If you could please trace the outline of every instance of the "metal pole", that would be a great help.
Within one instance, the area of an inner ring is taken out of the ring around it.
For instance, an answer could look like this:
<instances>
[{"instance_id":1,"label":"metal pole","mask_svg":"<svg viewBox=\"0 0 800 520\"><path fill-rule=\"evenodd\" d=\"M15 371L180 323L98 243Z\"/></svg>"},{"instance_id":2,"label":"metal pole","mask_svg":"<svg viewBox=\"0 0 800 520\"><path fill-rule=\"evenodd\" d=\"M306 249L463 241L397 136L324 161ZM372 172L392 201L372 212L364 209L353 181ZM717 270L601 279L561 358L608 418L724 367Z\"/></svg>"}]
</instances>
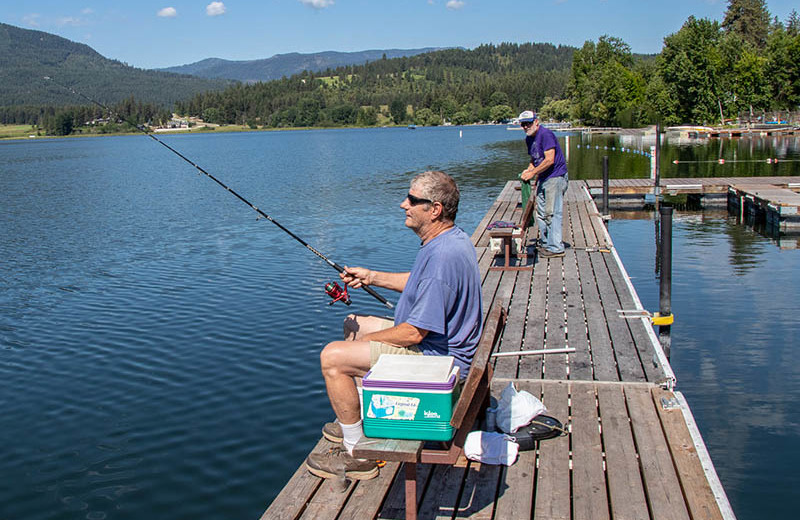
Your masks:
<instances>
[{"instance_id":1,"label":"metal pole","mask_svg":"<svg viewBox=\"0 0 800 520\"><path fill-rule=\"evenodd\" d=\"M602 198L603 216L607 216L609 213L609 177L608 160L608 156L603 156L603 187Z\"/></svg>"},{"instance_id":2,"label":"metal pole","mask_svg":"<svg viewBox=\"0 0 800 520\"><path fill-rule=\"evenodd\" d=\"M655 178L656 196L660 195L659 194L660 188L660 162L661 148L660 137L661 133L660 128L660 123L657 122L655 132L656 132L655 151Z\"/></svg>"},{"instance_id":3,"label":"metal pole","mask_svg":"<svg viewBox=\"0 0 800 520\"><path fill-rule=\"evenodd\" d=\"M671 307L671 284L672 270L671 266L672 254L672 225L673 207L668 205L661 205L659 209L660 211L661 241L660 256L661 260L660 271L660 305L659 312L661 316L669 316L672 314ZM659 337L663 350L669 360L671 344L670 325L661 325L659 328Z\"/></svg>"}]
</instances>

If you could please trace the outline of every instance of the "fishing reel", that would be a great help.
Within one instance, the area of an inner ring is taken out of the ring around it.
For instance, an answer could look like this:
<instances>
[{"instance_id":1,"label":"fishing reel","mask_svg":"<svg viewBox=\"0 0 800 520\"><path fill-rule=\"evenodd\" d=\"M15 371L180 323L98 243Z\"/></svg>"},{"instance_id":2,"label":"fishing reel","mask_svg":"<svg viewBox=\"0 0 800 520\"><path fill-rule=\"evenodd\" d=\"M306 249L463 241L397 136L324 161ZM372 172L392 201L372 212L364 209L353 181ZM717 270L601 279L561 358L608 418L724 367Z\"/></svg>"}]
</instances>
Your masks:
<instances>
[{"instance_id":1,"label":"fishing reel","mask_svg":"<svg viewBox=\"0 0 800 520\"><path fill-rule=\"evenodd\" d=\"M349 306L351 303L347 290L347 286L346 283L343 289L338 283L334 281L335 282L330 282L325 285L325 292L333 299L327 304L332 305L338 301L342 301L344 303Z\"/></svg>"}]
</instances>

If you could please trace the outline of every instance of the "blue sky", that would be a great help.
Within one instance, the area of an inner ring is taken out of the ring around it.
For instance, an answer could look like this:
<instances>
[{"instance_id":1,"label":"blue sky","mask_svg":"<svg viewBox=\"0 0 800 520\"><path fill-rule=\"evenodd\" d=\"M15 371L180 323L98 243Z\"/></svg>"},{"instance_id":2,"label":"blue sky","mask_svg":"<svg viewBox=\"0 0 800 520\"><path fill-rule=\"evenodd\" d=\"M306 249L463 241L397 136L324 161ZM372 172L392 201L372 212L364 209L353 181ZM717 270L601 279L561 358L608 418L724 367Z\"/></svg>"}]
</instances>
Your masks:
<instances>
[{"instance_id":1,"label":"blue sky","mask_svg":"<svg viewBox=\"0 0 800 520\"><path fill-rule=\"evenodd\" d=\"M651 0L221 0L137 0L122 2L103 0L26 0L6 3L0 11L0 21L20 27L45 31L89 45L105 56L143 69L185 64L212 57L234 60L260 59L287 52L352 51L374 49L460 46L471 49L483 43L522 42L544 42L577 46L606 34L623 39L635 52L655 53L661 50L664 37L677 31L690 15L721 21L728 4L727 0L674 0L667 2ZM796 0L767 0L770 13L784 21L796 4Z\"/></svg>"}]
</instances>

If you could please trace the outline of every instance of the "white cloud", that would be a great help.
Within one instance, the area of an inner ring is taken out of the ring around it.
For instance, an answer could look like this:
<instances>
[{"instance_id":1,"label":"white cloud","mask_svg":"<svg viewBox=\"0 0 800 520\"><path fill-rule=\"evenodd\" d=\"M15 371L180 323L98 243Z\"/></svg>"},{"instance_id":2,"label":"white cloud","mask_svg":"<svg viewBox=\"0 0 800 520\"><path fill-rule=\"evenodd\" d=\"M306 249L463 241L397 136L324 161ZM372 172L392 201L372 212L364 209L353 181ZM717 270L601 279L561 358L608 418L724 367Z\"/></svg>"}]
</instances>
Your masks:
<instances>
[{"instance_id":1,"label":"white cloud","mask_svg":"<svg viewBox=\"0 0 800 520\"><path fill-rule=\"evenodd\" d=\"M157 16L162 17L169 18L177 16L177 10L173 7L167 7L158 11Z\"/></svg>"},{"instance_id":2,"label":"white cloud","mask_svg":"<svg viewBox=\"0 0 800 520\"><path fill-rule=\"evenodd\" d=\"M41 14L33 13L32 14L26 15L22 19L24 24L33 27L40 27L39 19L41 18Z\"/></svg>"},{"instance_id":3,"label":"white cloud","mask_svg":"<svg viewBox=\"0 0 800 520\"><path fill-rule=\"evenodd\" d=\"M55 20L55 25L60 27L67 26L71 26L75 27L85 25L86 21L83 19L76 17L67 16L65 17L60 17Z\"/></svg>"},{"instance_id":4,"label":"white cloud","mask_svg":"<svg viewBox=\"0 0 800 520\"><path fill-rule=\"evenodd\" d=\"M447 4L446 5L447 8L453 10L461 9L465 4L465 2L461 0L448 0Z\"/></svg>"},{"instance_id":5,"label":"white cloud","mask_svg":"<svg viewBox=\"0 0 800 520\"><path fill-rule=\"evenodd\" d=\"M85 8L80 12L85 15L93 14L95 12L90 8Z\"/></svg>"},{"instance_id":6,"label":"white cloud","mask_svg":"<svg viewBox=\"0 0 800 520\"><path fill-rule=\"evenodd\" d=\"M334 4L334 0L298 0L303 4L307 6L311 7L315 9L321 9L326 8Z\"/></svg>"},{"instance_id":7,"label":"white cloud","mask_svg":"<svg viewBox=\"0 0 800 520\"><path fill-rule=\"evenodd\" d=\"M223 2L215 1L206 6L206 12L208 16L217 16L225 14L226 8Z\"/></svg>"}]
</instances>

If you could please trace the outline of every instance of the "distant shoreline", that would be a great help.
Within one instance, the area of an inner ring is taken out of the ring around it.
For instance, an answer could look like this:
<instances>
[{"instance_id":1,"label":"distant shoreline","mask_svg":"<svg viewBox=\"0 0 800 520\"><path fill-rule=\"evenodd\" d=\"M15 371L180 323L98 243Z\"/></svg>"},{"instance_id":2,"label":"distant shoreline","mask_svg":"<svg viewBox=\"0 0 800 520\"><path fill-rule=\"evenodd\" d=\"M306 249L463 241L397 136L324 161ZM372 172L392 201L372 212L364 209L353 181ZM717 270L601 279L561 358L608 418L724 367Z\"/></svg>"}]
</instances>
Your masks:
<instances>
[{"instance_id":1,"label":"distant shoreline","mask_svg":"<svg viewBox=\"0 0 800 520\"><path fill-rule=\"evenodd\" d=\"M251 132L259 132L316 130L349 129L407 128L407 125L355 126L313 126L309 127L251 128L245 125L223 125L225 126L188 128L180 129L167 129L160 131L148 131L147 134L157 135L205 134ZM83 133L58 136L54 135L16 136L10 136L0 137L0 141L49 139L122 136L133 135L146 135L142 132L114 132L112 133ZM417 128L439 128L502 126L508 125L500 123L489 123L485 124L455 125L446 125L426 126L416 125Z\"/></svg>"}]
</instances>

